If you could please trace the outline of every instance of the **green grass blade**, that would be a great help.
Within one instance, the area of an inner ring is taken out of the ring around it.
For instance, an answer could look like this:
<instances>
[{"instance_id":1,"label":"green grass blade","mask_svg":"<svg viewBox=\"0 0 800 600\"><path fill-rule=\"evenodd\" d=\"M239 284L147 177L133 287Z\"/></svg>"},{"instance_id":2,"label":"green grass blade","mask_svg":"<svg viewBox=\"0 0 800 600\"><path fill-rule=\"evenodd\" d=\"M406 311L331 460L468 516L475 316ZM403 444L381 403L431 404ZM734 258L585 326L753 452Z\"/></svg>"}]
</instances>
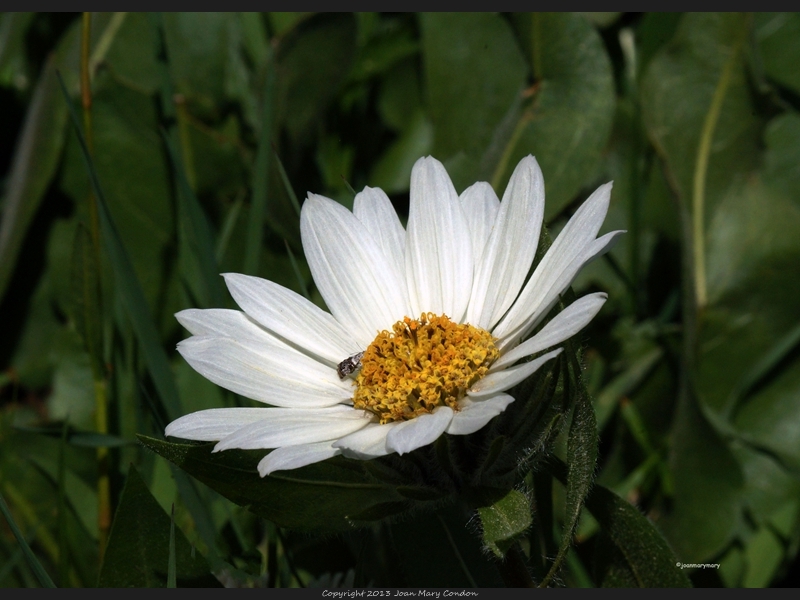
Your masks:
<instances>
[{"instance_id":1,"label":"green grass blade","mask_svg":"<svg viewBox=\"0 0 800 600\"><path fill-rule=\"evenodd\" d=\"M281 160L276 151L275 152L276 164L280 174L282 182L296 212L298 217L300 216L301 212L300 204L296 195L292 187L287 174Z\"/></svg>"},{"instance_id":2,"label":"green grass blade","mask_svg":"<svg viewBox=\"0 0 800 600\"><path fill-rule=\"evenodd\" d=\"M244 202L242 197L237 197L224 219L223 223L217 243L215 251L215 255L218 263L222 262L228 249L228 246L243 206Z\"/></svg>"},{"instance_id":3,"label":"green grass blade","mask_svg":"<svg viewBox=\"0 0 800 600\"><path fill-rule=\"evenodd\" d=\"M200 286L203 293L200 301L207 306L224 306L224 294L214 247L214 238L212 230L189 181L190 175L187 169L191 167L191 154L188 142L180 146L180 138L176 123L179 119L174 100L175 96L172 84L162 14L152 12L149 16L151 24L156 30L160 54L158 62L158 71L160 79L160 97L165 129L161 132L172 168L178 211L178 235L184 245L195 257L199 266L201 278Z\"/></svg>"},{"instance_id":4,"label":"green grass blade","mask_svg":"<svg viewBox=\"0 0 800 600\"><path fill-rule=\"evenodd\" d=\"M58 74L65 100L68 104L69 112L82 152L92 187L98 201L101 233L106 251L114 272L116 287L140 345L150 374L164 408L171 421L177 418L182 414L179 402L177 389L171 372L167 355L160 343L159 335L149 310L146 299L131 262L112 219L81 129L80 121L72 104L62 78Z\"/></svg>"},{"instance_id":5,"label":"green grass blade","mask_svg":"<svg viewBox=\"0 0 800 600\"><path fill-rule=\"evenodd\" d=\"M167 588L177 588L176 577L176 561L175 538L175 522L174 515L175 511L174 502L171 508L170 521L169 551L168 556Z\"/></svg>"},{"instance_id":6,"label":"green grass blade","mask_svg":"<svg viewBox=\"0 0 800 600\"><path fill-rule=\"evenodd\" d=\"M7 521L22 550L29 565L34 572L40 583L43 587L50 588L56 588L54 583L33 552L16 524L1 493L0 495L0 510Z\"/></svg>"},{"instance_id":7,"label":"green grass blade","mask_svg":"<svg viewBox=\"0 0 800 600\"><path fill-rule=\"evenodd\" d=\"M271 146L275 81L274 62L271 53L267 60L264 94L262 108L261 131L254 165L252 191L252 198L245 247L244 273L258 275L259 261L263 244L263 234L268 192Z\"/></svg>"},{"instance_id":8,"label":"green grass blade","mask_svg":"<svg viewBox=\"0 0 800 600\"><path fill-rule=\"evenodd\" d=\"M298 282L299 287L301 292L305 298L310 299L310 296L304 279L300 271L299 266L293 253L288 242L289 241L284 240L288 256L292 266L293 270Z\"/></svg>"},{"instance_id":9,"label":"green grass blade","mask_svg":"<svg viewBox=\"0 0 800 600\"><path fill-rule=\"evenodd\" d=\"M57 534L59 551L58 562L58 580L63 587L67 581L69 566L68 557L66 501L65 485L66 477L66 453L68 426L66 419L62 424L59 444L59 448L57 484Z\"/></svg>"},{"instance_id":10,"label":"green grass blade","mask_svg":"<svg viewBox=\"0 0 800 600\"><path fill-rule=\"evenodd\" d=\"M167 133L162 131L162 135L175 175L178 200L179 226L179 236L185 236L186 246L195 256L200 267L205 297L201 299L207 306L220 307L224 306L224 297L221 278L214 247L214 241L211 228L198 200L189 183L180 156Z\"/></svg>"}]
</instances>

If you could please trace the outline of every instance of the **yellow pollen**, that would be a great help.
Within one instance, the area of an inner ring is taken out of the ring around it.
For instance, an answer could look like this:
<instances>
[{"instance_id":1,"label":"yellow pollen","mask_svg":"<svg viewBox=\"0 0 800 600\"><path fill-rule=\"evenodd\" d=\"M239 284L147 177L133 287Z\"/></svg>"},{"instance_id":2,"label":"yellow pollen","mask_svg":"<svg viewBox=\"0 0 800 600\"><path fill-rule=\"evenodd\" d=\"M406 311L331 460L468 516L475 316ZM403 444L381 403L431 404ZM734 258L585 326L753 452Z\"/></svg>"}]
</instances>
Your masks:
<instances>
[{"instance_id":1,"label":"yellow pollen","mask_svg":"<svg viewBox=\"0 0 800 600\"><path fill-rule=\"evenodd\" d=\"M455 324L446 315L439 316L432 313L423 313L417 321L406 317L392 326L392 332L384 331L380 332L361 357L361 368L356 379L357 388L353 399L355 408L367 410L378 416L381 423L408 420L433 411L436 407L447 406L458 411L458 403L466 394L467 390L486 374L489 367L500 354L489 332L468 324Z\"/></svg>"}]
</instances>

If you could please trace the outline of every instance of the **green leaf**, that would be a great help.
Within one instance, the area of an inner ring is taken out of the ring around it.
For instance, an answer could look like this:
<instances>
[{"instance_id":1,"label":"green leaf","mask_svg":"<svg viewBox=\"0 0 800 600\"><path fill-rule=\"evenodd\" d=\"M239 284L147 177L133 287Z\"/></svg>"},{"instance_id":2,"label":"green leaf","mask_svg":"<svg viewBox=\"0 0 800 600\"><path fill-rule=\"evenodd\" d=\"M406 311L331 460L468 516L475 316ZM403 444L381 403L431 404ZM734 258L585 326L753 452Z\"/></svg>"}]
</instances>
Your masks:
<instances>
[{"instance_id":1,"label":"green leaf","mask_svg":"<svg viewBox=\"0 0 800 600\"><path fill-rule=\"evenodd\" d=\"M618 584L624 572L628 582L635 582L638 587L650 588L655 587L692 587L689 579L679 567L677 557L652 523L635 508L603 486L596 486L586 501L587 508L597 520L603 532L613 544L617 552L615 566L620 577Z\"/></svg>"},{"instance_id":2,"label":"green leaf","mask_svg":"<svg viewBox=\"0 0 800 600\"><path fill-rule=\"evenodd\" d=\"M46 61L36 86L24 121L5 185L0 222L0 298L2 298L17 262L18 254L25 236L47 188L56 170L64 143L65 126L67 121L67 111L55 77L56 66L58 62L56 55L50 55Z\"/></svg>"},{"instance_id":3,"label":"green leaf","mask_svg":"<svg viewBox=\"0 0 800 600\"><path fill-rule=\"evenodd\" d=\"M772 119L767 125L764 137L766 148L764 159L764 179L773 186L787 194L795 203L800 202L800 115L795 112L787 112Z\"/></svg>"},{"instance_id":4,"label":"green leaf","mask_svg":"<svg viewBox=\"0 0 800 600\"><path fill-rule=\"evenodd\" d=\"M488 549L492 551L498 558L502 558L517 538L526 532L532 523L529 501L523 493L517 490L511 490L508 494L492 505L478 509L483 531L483 540Z\"/></svg>"},{"instance_id":5,"label":"green leaf","mask_svg":"<svg viewBox=\"0 0 800 600\"><path fill-rule=\"evenodd\" d=\"M263 451L230 450L212 454L214 444L193 445L172 443L139 435L140 441L146 446L233 502L283 527L312 531L340 531L350 529L361 521L374 521L407 510L411 503L398 493L393 486L379 483L367 475L359 461L336 458L302 468L261 478L257 470L257 465L264 455Z\"/></svg>"},{"instance_id":6,"label":"green leaf","mask_svg":"<svg viewBox=\"0 0 800 600\"><path fill-rule=\"evenodd\" d=\"M506 21L496 13L425 13L420 15L425 88L434 132L433 154L446 162L449 173L458 191L478 180L489 180L510 135L514 116L518 112L527 71L522 54Z\"/></svg>"},{"instance_id":7,"label":"green leaf","mask_svg":"<svg viewBox=\"0 0 800 600\"><path fill-rule=\"evenodd\" d=\"M381 188L388 194L402 193L409 189L411 172L414 164L421 157L430 153L434 137L432 126L420 109L410 120L407 126L400 136L374 164L370 176L370 185Z\"/></svg>"},{"instance_id":8,"label":"green leaf","mask_svg":"<svg viewBox=\"0 0 800 600\"><path fill-rule=\"evenodd\" d=\"M741 522L741 500L744 484L741 468L730 450L699 409L694 398L685 397L680 399L674 423L671 444L670 469L674 484L674 496L671 511L659 524L683 563L697 563L706 561L722 550L735 534Z\"/></svg>"},{"instance_id":9,"label":"green leaf","mask_svg":"<svg viewBox=\"0 0 800 600\"><path fill-rule=\"evenodd\" d=\"M277 99L276 114L278 122L283 123L292 139L298 141L309 135L313 124L331 101L347 74L355 54L356 31L355 20L351 15L320 14L303 21L282 38L277 51L276 95Z\"/></svg>"},{"instance_id":10,"label":"green leaf","mask_svg":"<svg viewBox=\"0 0 800 600\"><path fill-rule=\"evenodd\" d=\"M796 234L800 224L800 204L780 191L765 177L764 181L755 178L740 189L726 196L714 217L709 243L709 298L713 303L703 316L698 384L701 400L715 413L726 419L737 431L800 466L800 438L791 424L798 414L797 394L800 389L800 379L796 374L799 323L796 308L800 300L800 283L793 275L800 256L800 241Z\"/></svg>"},{"instance_id":11,"label":"green leaf","mask_svg":"<svg viewBox=\"0 0 800 600\"><path fill-rule=\"evenodd\" d=\"M681 199L687 203L691 201L704 125L728 61L734 60L711 142L706 177L706 214L712 214L719 196L756 164L759 125L749 92L740 44L747 25L745 16L733 13L686 13L682 18L673 39L659 51L650 63L642 82L641 100L644 123L657 150L668 166L671 183Z\"/></svg>"},{"instance_id":12,"label":"green leaf","mask_svg":"<svg viewBox=\"0 0 800 600\"><path fill-rule=\"evenodd\" d=\"M229 12L182 12L167 12L163 14L165 37L170 58L170 72L176 91L191 100L196 110L212 115L218 110L217 104L226 98L227 87L231 82L231 77L236 71L236 62L242 46L242 32L237 14Z\"/></svg>"},{"instance_id":13,"label":"green leaf","mask_svg":"<svg viewBox=\"0 0 800 600\"><path fill-rule=\"evenodd\" d=\"M30 85L28 60L25 42L29 32L31 23L37 14L32 12L6 12L0 18L0 87L13 87L20 91L25 90Z\"/></svg>"},{"instance_id":14,"label":"green leaf","mask_svg":"<svg viewBox=\"0 0 800 600\"><path fill-rule=\"evenodd\" d=\"M774 81L789 88L795 93L800 93L800 73L796 67L800 60L800 46L796 43L800 34L800 14L789 12L780 13L755 13L755 36L760 52L765 74Z\"/></svg>"},{"instance_id":15,"label":"green leaf","mask_svg":"<svg viewBox=\"0 0 800 600\"><path fill-rule=\"evenodd\" d=\"M504 187L518 161L528 154L533 154L541 166L545 182L547 200L545 218L550 219L561 211L585 185L593 182L613 124L615 104L615 92L611 64L600 35L588 21L579 15L567 13L532 13L528 15L517 15L515 23L519 25L520 34L527 43L535 84L532 106L518 116L519 138L512 141L506 163L500 165L493 181L497 189Z\"/></svg>"},{"instance_id":16,"label":"green leaf","mask_svg":"<svg viewBox=\"0 0 800 600\"><path fill-rule=\"evenodd\" d=\"M765 527L758 530L756 534L749 541L745 550L745 559L747 567L741 587L750 588L768 588L785 557L784 543L770 528Z\"/></svg>"},{"instance_id":17,"label":"green leaf","mask_svg":"<svg viewBox=\"0 0 800 600\"><path fill-rule=\"evenodd\" d=\"M612 570L609 583L635 585L639 587L691 587L690 581L679 567L680 563L671 548L655 526L633 506L603 486L595 485L586 499L586 507L599 524L606 538L601 541L607 551L606 560L601 566ZM565 484L567 465L553 457L548 467L556 478ZM606 573L600 573L599 581L604 583Z\"/></svg>"},{"instance_id":18,"label":"green leaf","mask_svg":"<svg viewBox=\"0 0 800 600\"><path fill-rule=\"evenodd\" d=\"M157 66L156 41L153 29L146 13L129 12L119 14L122 21L109 43L108 49L103 61L103 67L109 68L117 78L127 86L139 90L143 93L149 95L157 91L159 84L159 72Z\"/></svg>"},{"instance_id":19,"label":"green leaf","mask_svg":"<svg viewBox=\"0 0 800 600\"><path fill-rule=\"evenodd\" d=\"M131 465L114 519L98 583L99 587L165 587L168 582L168 569L170 562L171 519L164 512L149 490L136 469ZM194 551L186 538L180 530L176 528L174 538L175 570L177 585L181 587L219 587L219 583L210 573L208 563L198 552Z\"/></svg>"}]
</instances>

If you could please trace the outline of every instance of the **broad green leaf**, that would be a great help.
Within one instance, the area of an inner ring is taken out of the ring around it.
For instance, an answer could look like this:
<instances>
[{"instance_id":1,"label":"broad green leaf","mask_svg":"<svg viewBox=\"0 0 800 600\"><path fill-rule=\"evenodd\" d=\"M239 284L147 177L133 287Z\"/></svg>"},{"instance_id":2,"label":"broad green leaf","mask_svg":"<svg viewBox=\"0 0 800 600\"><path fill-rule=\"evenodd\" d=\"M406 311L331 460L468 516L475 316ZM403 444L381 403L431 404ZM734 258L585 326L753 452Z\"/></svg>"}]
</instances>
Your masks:
<instances>
[{"instance_id":1,"label":"broad green leaf","mask_svg":"<svg viewBox=\"0 0 800 600\"><path fill-rule=\"evenodd\" d=\"M12 87L23 92L30 84L28 59L26 55L25 40L32 22L36 14L32 12L6 12L0 18L0 86L7 87Z\"/></svg>"},{"instance_id":2,"label":"broad green leaf","mask_svg":"<svg viewBox=\"0 0 800 600\"><path fill-rule=\"evenodd\" d=\"M764 136L766 147L763 176L771 185L784 192L796 203L800 203L800 114L792 111L778 116L771 120L767 125Z\"/></svg>"},{"instance_id":3,"label":"broad green leaf","mask_svg":"<svg viewBox=\"0 0 800 600\"><path fill-rule=\"evenodd\" d=\"M782 463L782 467L796 477L800 476L800 434L796 425L800 419L800 403L797 398L800 391L800 369L796 358L782 368L749 399L736 414L734 421L737 430L744 434L747 439L757 443L760 447L772 452L775 459ZM780 496L784 491L780 489L774 489L773 493Z\"/></svg>"},{"instance_id":4,"label":"broad green leaf","mask_svg":"<svg viewBox=\"0 0 800 600\"><path fill-rule=\"evenodd\" d=\"M702 400L712 409L732 420L737 429L777 452L791 458L795 465L800 465L799 437L790 424L798 413L797 395L800 383L793 368L800 324L796 310L800 297L800 285L793 273L800 256L800 244L796 232L800 226L800 205L764 181L754 180L726 197L714 217L709 244L709 298L713 303L706 312L702 321L701 346L698 385Z\"/></svg>"},{"instance_id":5,"label":"broad green leaf","mask_svg":"<svg viewBox=\"0 0 800 600\"><path fill-rule=\"evenodd\" d=\"M742 466L746 484L744 499L747 504L748 514L757 524L762 525L769 523L783 510L786 505L795 501L800 497L800 478L790 473L770 455L741 444L734 444L732 448L735 456Z\"/></svg>"},{"instance_id":6,"label":"broad green leaf","mask_svg":"<svg viewBox=\"0 0 800 600\"><path fill-rule=\"evenodd\" d=\"M395 23L388 24L384 20L385 25L373 33L360 50L355 61L349 77L354 81L360 81L365 80L385 72L400 61L419 52L419 42L413 36L413 32L410 27L399 26Z\"/></svg>"},{"instance_id":7,"label":"broad green leaf","mask_svg":"<svg viewBox=\"0 0 800 600\"><path fill-rule=\"evenodd\" d=\"M604 534L614 547L607 565L611 581L601 578L603 584L612 583L616 586L627 584L645 588L662 587L691 587L691 583L685 573L677 566L679 561L664 539L652 523L635 508L612 492L602 486L595 486L586 501L586 506L598 522Z\"/></svg>"},{"instance_id":8,"label":"broad green leaf","mask_svg":"<svg viewBox=\"0 0 800 600\"><path fill-rule=\"evenodd\" d=\"M747 566L741 586L747 588L763 588L769 586L782 562L785 554L784 543L769 527L763 527L750 539L745 550L745 559Z\"/></svg>"},{"instance_id":9,"label":"broad green leaf","mask_svg":"<svg viewBox=\"0 0 800 600\"><path fill-rule=\"evenodd\" d=\"M722 193L745 177L748 170L756 165L760 121L751 101L745 70L745 58L742 45L747 32L748 22L744 15L733 13L686 13L681 19L674 37L651 60L642 80L641 100L644 123L654 145L669 169L671 183L685 205L690 206L693 198L695 178L705 176L705 213L711 216ZM716 94L722 95L718 114L711 135L705 175L698 167L704 158L700 151L701 139Z\"/></svg>"},{"instance_id":10,"label":"broad green leaf","mask_svg":"<svg viewBox=\"0 0 800 600\"><path fill-rule=\"evenodd\" d=\"M278 473L261 478L256 468L264 452L233 450L212 454L213 444L190 445L166 442L139 435L140 441L149 448L235 503L246 507L252 512L281 526L295 529L333 531L346 530L364 521L377 520L407 510L411 504L391 486L377 482L366 474L359 462L336 458L302 468Z\"/></svg>"},{"instance_id":11,"label":"broad green leaf","mask_svg":"<svg viewBox=\"0 0 800 600\"><path fill-rule=\"evenodd\" d=\"M157 68L156 39L147 14L136 12L122 13L122 21L112 39L108 40L108 50L104 60L105 64L98 67L110 69L114 77L127 86L147 94L152 94L157 91L159 84L159 73Z\"/></svg>"},{"instance_id":12,"label":"broad green leaf","mask_svg":"<svg viewBox=\"0 0 800 600\"><path fill-rule=\"evenodd\" d=\"M275 108L277 121L285 126L291 138L299 142L310 133L315 121L330 103L346 75L354 57L356 29L354 17L344 14L320 14L303 21L280 40L277 51L277 104Z\"/></svg>"},{"instance_id":13,"label":"broad green leaf","mask_svg":"<svg viewBox=\"0 0 800 600\"><path fill-rule=\"evenodd\" d=\"M678 409L673 426L671 445L670 468L674 486L674 495L670 512L659 524L683 563L697 563L706 561L722 550L738 531L742 517L741 505L744 482L741 467L721 437L708 422L693 398L682 397L679 401Z\"/></svg>"},{"instance_id":14,"label":"broad green leaf","mask_svg":"<svg viewBox=\"0 0 800 600\"><path fill-rule=\"evenodd\" d=\"M409 190L411 171L417 159L430 153L433 140L433 131L430 123L421 110L412 117L407 126L400 136L374 164L370 176L370 185L381 188L388 194L401 193Z\"/></svg>"},{"instance_id":15,"label":"broad green leaf","mask_svg":"<svg viewBox=\"0 0 800 600\"><path fill-rule=\"evenodd\" d=\"M679 566L681 563L657 528L633 506L603 486L595 485L586 499L586 507L599 524L604 536L600 542L606 553L607 560L600 567L612 570L610 583L621 585L635 585L641 587L691 587L691 583ZM558 459L552 458L547 467L563 485L567 479L567 465ZM602 584L606 574L601 572L597 578Z\"/></svg>"},{"instance_id":16,"label":"broad green leaf","mask_svg":"<svg viewBox=\"0 0 800 600\"><path fill-rule=\"evenodd\" d=\"M267 14L272 29L275 35L280 35L285 33L305 19L313 15L313 13L305 12L271 12Z\"/></svg>"},{"instance_id":17,"label":"broad green leaf","mask_svg":"<svg viewBox=\"0 0 800 600\"><path fill-rule=\"evenodd\" d=\"M98 583L99 587L166 587L168 570L170 565L171 537L171 520L155 500L136 469L131 466L115 515ZM218 587L219 583L210 573L208 563L198 552L194 551L182 532L177 528L174 537L174 553L176 578L178 587Z\"/></svg>"},{"instance_id":18,"label":"broad green leaf","mask_svg":"<svg viewBox=\"0 0 800 600\"><path fill-rule=\"evenodd\" d=\"M501 170L493 181L500 188L504 187L518 161L528 154L533 154L541 166L545 181L546 197L545 218L550 219L561 211L586 184L593 183L614 119L615 94L611 64L599 34L586 19L572 13L533 13L514 17L532 64L534 83L532 105L518 116L519 137L510 148L507 163L498 165Z\"/></svg>"},{"instance_id":19,"label":"broad green leaf","mask_svg":"<svg viewBox=\"0 0 800 600\"><path fill-rule=\"evenodd\" d=\"M484 544L501 560L507 551L517 538L525 533L531 524L531 511L528 499L523 493L517 490L512 490L505 496L490 506L478 508L478 513L481 520Z\"/></svg>"},{"instance_id":20,"label":"broad green leaf","mask_svg":"<svg viewBox=\"0 0 800 600\"><path fill-rule=\"evenodd\" d=\"M642 20L639 24L636 31L637 44L636 48L637 54L637 66L640 73L646 69L650 61L660 48L670 41L674 34L682 15L678 12L649 12L644 14Z\"/></svg>"},{"instance_id":21,"label":"broad green leaf","mask_svg":"<svg viewBox=\"0 0 800 600\"><path fill-rule=\"evenodd\" d=\"M381 82L376 107L384 123L392 129L398 132L405 130L409 123L422 108L422 94L419 69L416 61L406 60L397 65L385 75Z\"/></svg>"},{"instance_id":22,"label":"broad green leaf","mask_svg":"<svg viewBox=\"0 0 800 600\"><path fill-rule=\"evenodd\" d=\"M6 287L17 263L18 252L43 196L57 167L64 142L64 135L67 118L67 111L55 77L55 71L59 62L54 54L47 59L35 89L20 134L5 186L0 223L0 299L4 296Z\"/></svg>"},{"instance_id":23,"label":"broad green leaf","mask_svg":"<svg viewBox=\"0 0 800 600\"><path fill-rule=\"evenodd\" d=\"M522 54L507 23L500 15L491 13L425 13L420 15L425 89L434 134L433 155L446 162L450 176L459 192L476 180L490 180L513 128L514 120L518 113L527 72Z\"/></svg>"},{"instance_id":24,"label":"broad green leaf","mask_svg":"<svg viewBox=\"0 0 800 600\"><path fill-rule=\"evenodd\" d=\"M787 87L796 94L800 92L800 73L796 67L800 59L800 47L796 42L800 32L800 15L793 12L783 12L781 13L758 13L754 14L755 22L755 38L759 48L765 74L771 79L781 85Z\"/></svg>"},{"instance_id":25,"label":"broad green leaf","mask_svg":"<svg viewBox=\"0 0 800 600\"><path fill-rule=\"evenodd\" d=\"M176 91L184 95L193 105L195 110L208 116L214 116L218 109L218 103L225 99L230 77L236 70L235 63L242 52L242 33L238 16L231 12L191 12L187 13L167 12L163 15L165 35L169 58L169 68Z\"/></svg>"}]
</instances>

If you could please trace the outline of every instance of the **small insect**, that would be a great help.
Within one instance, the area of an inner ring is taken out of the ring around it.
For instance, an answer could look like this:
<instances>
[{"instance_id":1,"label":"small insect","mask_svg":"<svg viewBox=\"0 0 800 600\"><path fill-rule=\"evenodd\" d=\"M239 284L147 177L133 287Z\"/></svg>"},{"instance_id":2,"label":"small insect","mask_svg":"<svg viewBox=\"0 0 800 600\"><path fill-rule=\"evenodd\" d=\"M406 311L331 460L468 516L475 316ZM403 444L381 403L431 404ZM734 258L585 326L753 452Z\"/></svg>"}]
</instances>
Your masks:
<instances>
[{"instance_id":1,"label":"small insect","mask_svg":"<svg viewBox=\"0 0 800 600\"><path fill-rule=\"evenodd\" d=\"M361 367L361 359L363 356L364 352L360 352L345 359L338 364L336 369L339 377L342 380L349 375L357 370Z\"/></svg>"}]
</instances>

